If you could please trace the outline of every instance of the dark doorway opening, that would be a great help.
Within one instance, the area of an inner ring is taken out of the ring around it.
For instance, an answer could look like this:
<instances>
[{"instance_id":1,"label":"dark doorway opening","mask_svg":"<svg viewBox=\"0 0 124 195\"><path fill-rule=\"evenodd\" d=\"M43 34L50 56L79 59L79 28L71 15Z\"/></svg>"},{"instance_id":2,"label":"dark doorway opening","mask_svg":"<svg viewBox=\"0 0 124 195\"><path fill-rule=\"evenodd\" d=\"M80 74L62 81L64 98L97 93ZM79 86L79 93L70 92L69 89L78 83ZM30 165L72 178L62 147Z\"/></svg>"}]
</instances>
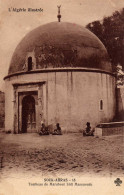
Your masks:
<instances>
[{"instance_id":1,"label":"dark doorway opening","mask_svg":"<svg viewBox=\"0 0 124 195\"><path fill-rule=\"evenodd\" d=\"M32 70L32 57L28 57L28 71Z\"/></svg>"},{"instance_id":2,"label":"dark doorway opening","mask_svg":"<svg viewBox=\"0 0 124 195\"><path fill-rule=\"evenodd\" d=\"M26 133L28 128L30 130L31 130L34 122L35 123L36 123L35 108L35 100L33 96L29 95L28 95L24 97L22 101L22 133Z\"/></svg>"}]
</instances>

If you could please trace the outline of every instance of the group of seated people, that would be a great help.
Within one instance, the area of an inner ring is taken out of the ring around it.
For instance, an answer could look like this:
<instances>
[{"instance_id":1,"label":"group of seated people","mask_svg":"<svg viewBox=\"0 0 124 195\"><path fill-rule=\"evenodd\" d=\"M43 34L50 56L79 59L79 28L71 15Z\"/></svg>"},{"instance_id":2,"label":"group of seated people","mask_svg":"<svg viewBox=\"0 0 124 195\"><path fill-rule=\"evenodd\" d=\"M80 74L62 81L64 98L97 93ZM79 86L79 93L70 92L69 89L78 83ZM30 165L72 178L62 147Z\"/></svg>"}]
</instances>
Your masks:
<instances>
[{"instance_id":1,"label":"group of seated people","mask_svg":"<svg viewBox=\"0 0 124 195\"><path fill-rule=\"evenodd\" d=\"M83 130L83 136L94 136L94 129L91 129L90 122L87 122L86 124L86 128L87 129ZM41 129L39 133L39 135L49 135L50 133L50 132L48 128L48 126L47 128L43 122L41 124ZM55 135L62 135L61 128L58 122L56 125L56 129L54 129L54 131L50 134Z\"/></svg>"},{"instance_id":2,"label":"group of seated people","mask_svg":"<svg viewBox=\"0 0 124 195\"><path fill-rule=\"evenodd\" d=\"M49 128L48 130L48 126L47 128L43 122L41 125L41 129L39 133L39 135L49 135L50 133ZM54 131L50 134L55 135L62 135L61 128L58 122L56 125L56 129L54 129Z\"/></svg>"}]
</instances>

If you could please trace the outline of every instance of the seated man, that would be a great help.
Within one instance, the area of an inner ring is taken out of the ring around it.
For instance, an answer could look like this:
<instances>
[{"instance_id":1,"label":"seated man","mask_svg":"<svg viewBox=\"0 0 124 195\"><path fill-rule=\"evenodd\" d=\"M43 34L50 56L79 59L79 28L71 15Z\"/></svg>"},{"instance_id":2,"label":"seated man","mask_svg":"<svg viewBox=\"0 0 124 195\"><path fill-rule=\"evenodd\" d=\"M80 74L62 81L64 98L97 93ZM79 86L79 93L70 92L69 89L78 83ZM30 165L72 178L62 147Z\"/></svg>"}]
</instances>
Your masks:
<instances>
[{"instance_id":1,"label":"seated man","mask_svg":"<svg viewBox=\"0 0 124 195\"><path fill-rule=\"evenodd\" d=\"M57 123L56 126L57 127L52 134L53 135L62 135L61 128L59 125L59 123Z\"/></svg>"},{"instance_id":2,"label":"seated man","mask_svg":"<svg viewBox=\"0 0 124 195\"><path fill-rule=\"evenodd\" d=\"M49 135L49 132L47 128L46 128L44 123L42 123L41 129L39 133L39 135Z\"/></svg>"},{"instance_id":3,"label":"seated man","mask_svg":"<svg viewBox=\"0 0 124 195\"><path fill-rule=\"evenodd\" d=\"M87 122L86 126L87 124L87 126L85 130L83 132L83 136L94 136L94 130L91 130L90 122Z\"/></svg>"}]
</instances>

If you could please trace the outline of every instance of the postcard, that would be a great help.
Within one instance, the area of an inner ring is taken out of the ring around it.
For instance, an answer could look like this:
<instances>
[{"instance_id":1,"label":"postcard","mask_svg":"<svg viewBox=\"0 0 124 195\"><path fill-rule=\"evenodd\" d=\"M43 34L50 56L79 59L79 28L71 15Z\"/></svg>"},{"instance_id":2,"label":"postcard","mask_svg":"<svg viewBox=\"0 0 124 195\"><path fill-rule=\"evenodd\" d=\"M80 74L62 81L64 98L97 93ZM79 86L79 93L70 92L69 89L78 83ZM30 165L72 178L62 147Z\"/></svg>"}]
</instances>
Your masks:
<instances>
[{"instance_id":1,"label":"postcard","mask_svg":"<svg viewBox=\"0 0 124 195\"><path fill-rule=\"evenodd\" d=\"M124 195L124 29L124 0L106 0L39 0L35 1L23 0L0 0L0 57L1 61L0 66L0 195L85 195L90 194L94 195L101 194L107 195L114 194Z\"/></svg>"}]
</instances>

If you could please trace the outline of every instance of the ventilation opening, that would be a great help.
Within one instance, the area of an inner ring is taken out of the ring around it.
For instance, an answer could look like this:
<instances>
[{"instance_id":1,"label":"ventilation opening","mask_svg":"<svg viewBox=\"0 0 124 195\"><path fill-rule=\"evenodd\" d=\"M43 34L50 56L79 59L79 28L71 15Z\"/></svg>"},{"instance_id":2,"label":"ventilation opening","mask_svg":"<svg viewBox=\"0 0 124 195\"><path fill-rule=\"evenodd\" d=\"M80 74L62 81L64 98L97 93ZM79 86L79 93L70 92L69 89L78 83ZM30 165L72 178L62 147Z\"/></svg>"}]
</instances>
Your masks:
<instances>
[{"instance_id":1,"label":"ventilation opening","mask_svg":"<svg viewBox=\"0 0 124 195\"><path fill-rule=\"evenodd\" d=\"M29 57L28 60L28 71L32 70L32 57Z\"/></svg>"},{"instance_id":2,"label":"ventilation opening","mask_svg":"<svg viewBox=\"0 0 124 195\"><path fill-rule=\"evenodd\" d=\"M100 100L100 110L103 110L103 100Z\"/></svg>"}]
</instances>

